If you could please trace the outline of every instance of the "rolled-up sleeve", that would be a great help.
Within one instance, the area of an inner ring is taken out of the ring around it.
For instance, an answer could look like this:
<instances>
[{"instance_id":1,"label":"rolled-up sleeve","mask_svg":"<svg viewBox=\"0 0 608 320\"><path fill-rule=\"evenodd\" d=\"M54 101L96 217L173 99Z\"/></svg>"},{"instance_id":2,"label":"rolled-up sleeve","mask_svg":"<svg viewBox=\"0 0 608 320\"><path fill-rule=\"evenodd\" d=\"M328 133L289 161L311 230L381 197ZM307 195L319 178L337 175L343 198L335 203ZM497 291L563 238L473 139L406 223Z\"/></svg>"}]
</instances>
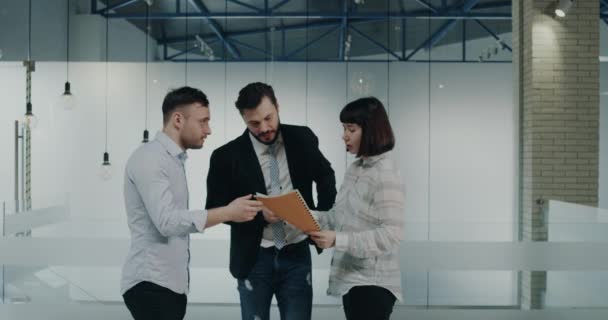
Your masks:
<instances>
[{"instance_id":1,"label":"rolled-up sleeve","mask_svg":"<svg viewBox=\"0 0 608 320\"><path fill-rule=\"evenodd\" d=\"M328 211L325 211L311 210L311 212L315 218L318 222L322 230L333 230L335 229L336 219L336 211L334 206L333 208Z\"/></svg>"}]
</instances>

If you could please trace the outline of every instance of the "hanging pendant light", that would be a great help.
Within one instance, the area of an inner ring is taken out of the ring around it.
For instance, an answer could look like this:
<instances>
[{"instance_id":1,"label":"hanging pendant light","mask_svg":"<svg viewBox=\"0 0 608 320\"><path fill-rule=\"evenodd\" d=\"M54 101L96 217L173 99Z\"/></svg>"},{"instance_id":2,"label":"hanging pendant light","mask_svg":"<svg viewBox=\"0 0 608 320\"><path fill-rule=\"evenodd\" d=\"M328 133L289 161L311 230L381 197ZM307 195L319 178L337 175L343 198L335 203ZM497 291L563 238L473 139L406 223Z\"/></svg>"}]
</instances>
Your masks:
<instances>
[{"instance_id":1,"label":"hanging pendant light","mask_svg":"<svg viewBox=\"0 0 608 320\"><path fill-rule=\"evenodd\" d=\"M27 102L26 105L26 111L24 121L25 125L31 129L33 129L37 128L38 122L38 121L37 117L33 114L32 110L32 106L31 102Z\"/></svg>"},{"instance_id":2,"label":"hanging pendant light","mask_svg":"<svg viewBox=\"0 0 608 320\"><path fill-rule=\"evenodd\" d=\"M102 180L106 181L112 179L113 172L111 164L109 160L108 143L108 107L109 85L108 79L109 49L109 18L106 17L106 47L105 76L105 127L105 147L103 155L103 159L100 170L99 175Z\"/></svg>"},{"instance_id":3,"label":"hanging pendant light","mask_svg":"<svg viewBox=\"0 0 608 320\"><path fill-rule=\"evenodd\" d=\"M112 174L113 172L111 164L109 160L109 153L104 151L103 155L103 159L100 172L100 178L105 181L109 180L112 178Z\"/></svg>"},{"instance_id":4,"label":"hanging pendant light","mask_svg":"<svg viewBox=\"0 0 608 320\"><path fill-rule=\"evenodd\" d=\"M149 142L149 132L146 128L143 132L143 138L142 143L146 143Z\"/></svg>"},{"instance_id":5,"label":"hanging pendant light","mask_svg":"<svg viewBox=\"0 0 608 320\"><path fill-rule=\"evenodd\" d=\"M66 45L66 81L64 85L64 91L60 98L59 106L66 110L71 110L75 108L76 104L75 97L71 91L71 85L69 81L69 68L70 36L70 0L66 0L67 4L66 21L67 28Z\"/></svg>"}]
</instances>

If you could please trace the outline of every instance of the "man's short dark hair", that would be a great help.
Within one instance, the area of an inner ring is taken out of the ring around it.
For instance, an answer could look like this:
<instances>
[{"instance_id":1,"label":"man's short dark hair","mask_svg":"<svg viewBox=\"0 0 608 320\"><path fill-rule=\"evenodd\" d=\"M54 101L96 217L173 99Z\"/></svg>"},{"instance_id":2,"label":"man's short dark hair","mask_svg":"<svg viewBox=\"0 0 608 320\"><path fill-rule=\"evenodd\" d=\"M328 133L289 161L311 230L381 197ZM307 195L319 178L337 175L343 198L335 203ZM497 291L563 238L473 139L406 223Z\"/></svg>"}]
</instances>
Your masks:
<instances>
[{"instance_id":1,"label":"man's short dark hair","mask_svg":"<svg viewBox=\"0 0 608 320\"><path fill-rule=\"evenodd\" d=\"M169 121L171 115L177 108L195 103L200 103L202 106L207 107L209 106L209 102L206 95L200 90L192 87L185 86L175 89L168 92L164 99L162 107L163 116L163 120L165 124Z\"/></svg>"},{"instance_id":2,"label":"man's short dark hair","mask_svg":"<svg viewBox=\"0 0 608 320\"><path fill-rule=\"evenodd\" d=\"M260 104L263 97L269 98L274 105L277 106L277 100L274 93L273 88L269 85L259 82L255 82L247 85L240 90L238 98L235 104L240 113L243 114L243 111L247 109L254 109Z\"/></svg>"},{"instance_id":3,"label":"man's short dark hair","mask_svg":"<svg viewBox=\"0 0 608 320\"><path fill-rule=\"evenodd\" d=\"M343 123L354 123L358 125L362 128L362 133L359 150L357 156L373 156L381 154L394 148L395 140L392 128L385 109L381 101L374 97L366 97L348 103L342 110L340 114L340 121Z\"/></svg>"}]
</instances>

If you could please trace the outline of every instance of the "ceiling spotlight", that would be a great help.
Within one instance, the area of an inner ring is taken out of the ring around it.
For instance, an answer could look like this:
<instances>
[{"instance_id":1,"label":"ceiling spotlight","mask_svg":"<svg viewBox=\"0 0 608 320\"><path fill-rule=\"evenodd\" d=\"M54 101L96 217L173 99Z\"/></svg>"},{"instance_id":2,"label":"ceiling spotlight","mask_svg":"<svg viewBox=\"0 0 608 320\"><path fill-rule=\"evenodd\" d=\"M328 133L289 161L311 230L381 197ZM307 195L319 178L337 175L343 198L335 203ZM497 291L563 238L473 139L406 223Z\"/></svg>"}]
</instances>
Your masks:
<instances>
[{"instance_id":1,"label":"ceiling spotlight","mask_svg":"<svg viewBox=\"0 0 608 320\"><path fill-rule=\"evenodd\" d=\"M207 45L207 44L198 34L194 36L197 41L194 45L196 47L200 47L202 52Z\"/></svg>"},{"instance_id":2,"label":"ceiling spotlight","mask_svg":"<svg viewBox=\"0 0 608 320\"><path fill-rule=\"evenodd\" d=\"M201 52L208 60L212 61L215 59L213 50L199 35L195 35L195 37L198 42L198 44L195 43L195 47L199 47Z\"/></svg>"},{"instance_id":3,"label":"ceiling spotlight","mask_svg":"<svg viewBox=\"0 0 608 320\"><path fill-rule=\"evenodd\" d=\"M497 40L497 44L499 45L501 50L506 50L508 46L507 46L506 42L502 39L498 39L500 40Z\"/></svg>"},{"instance_id":4,"label":"ceiling spotlight","mask_svg":"<svg viewBox=\"0 0 608 320\"><path fill-rule=\"evenodd\" d=\"M346 38L344 45L344 60L348 60L350 55L351 46L352 42L352 37L350 33L349 33Z\"/></svg>"},{"instance_id":5,"label":"ceiling spotlight","mask_svg":"<svg viewBox=\"0 0 608 320\"><path fill-rule=\"evenodd\" d=\"M555 9L555 15L560 18L562 18L566 16L568 12L571 8L573 4L574 0L558 0L558 2Z\"/></svg>"}]
</instances>

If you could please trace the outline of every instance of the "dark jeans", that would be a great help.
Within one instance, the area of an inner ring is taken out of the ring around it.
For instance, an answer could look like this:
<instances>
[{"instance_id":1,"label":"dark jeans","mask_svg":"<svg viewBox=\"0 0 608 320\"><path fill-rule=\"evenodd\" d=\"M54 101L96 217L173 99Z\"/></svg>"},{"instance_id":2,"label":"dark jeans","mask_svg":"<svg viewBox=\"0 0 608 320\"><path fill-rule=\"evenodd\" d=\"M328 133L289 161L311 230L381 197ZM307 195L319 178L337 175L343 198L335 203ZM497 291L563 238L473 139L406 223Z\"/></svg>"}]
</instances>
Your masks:
<instances>
[{"instance_id":1,"label":"dark jeans","mask_svg":"<svg viewBox=\"0 0 608 320\"><path fill-rule=\"evenodd\" d=\"M346 317L347 320L356 320L360 319L371 320L389 320L396 300L394 295L388 290L384 288L376 286L357 286L352 288L351 288L347 294L343 296L343 304Z\"/></svg>"},{"instance_id":2,"label":"dark jeans","mask_svg":"<svg viewBox=\"0 0 608 320\"><path fill-rule=\"evenodd\" d=\"M178 294L166 288L153 283L144 281L139 283L127 291L123 296L126 305L135 320L180 320L184 318L186 312L187 298L185 294Z\"/></svg>"},{"instance_id":3,"label":"dark jeans","mask_svg":"<svg viewBox=\"0 0 608 320\"><path fill-rule=\"evenodd\" d=\"M272 296L276 296L281 320L310 320L312 305L312 274L310 249L306 240L286 246L279 250L274 247L270 248L261 248L255 265L246 279L237 279L240 298L242 320L268 320Z\"/></svg>"}]
</instances>

